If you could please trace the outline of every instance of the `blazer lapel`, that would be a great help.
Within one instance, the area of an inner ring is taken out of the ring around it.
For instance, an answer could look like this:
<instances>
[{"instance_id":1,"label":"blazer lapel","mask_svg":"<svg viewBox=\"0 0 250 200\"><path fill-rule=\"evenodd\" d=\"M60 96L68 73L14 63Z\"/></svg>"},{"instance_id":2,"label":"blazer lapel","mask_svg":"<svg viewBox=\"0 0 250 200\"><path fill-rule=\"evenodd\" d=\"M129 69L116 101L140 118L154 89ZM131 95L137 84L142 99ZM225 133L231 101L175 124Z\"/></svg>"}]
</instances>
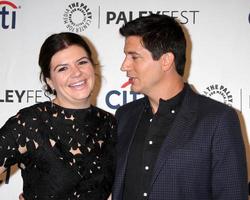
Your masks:
<instances>
[{"instance_id":1,"label":"blazer lapel","mask_svg":"<svg viewBox=\"0 0 250 200\"><path fill-rule=\"evenodd\" d=\"M194 98L195 93L188 87L185 97L184 97L182 105L180 110L176 117L176 118L171 129L169 133L164 140L164 141L160 150L157 160L155 164L152 180L151 185L153 184L158 175L166 160L173 150L183 145L188 139L188 138L192 136L193 126L195 124L196 118L196 113L197 107L198 101L197 103L197 98Z\"/></svg>"},{"instance_id":2,"label":"blazer lapel","mask_svg":"<svg viewBox=\"0 0 250 200\"><path fill-rule=\"evenodd\" d=\"M123 131L119 133L120 136L119 141L117 147L118 152L117 165L116 179L115 183L116 185L115 190L116 188L116 194L122 195L122 192L125 174L127 161L130 147L132 143L135 133L137 127L143 112L144 104L142 103L131 111L128 115L122 115L124 116L120 119L119 126L121 127L120 130L122 130ZM117 199L121 199L121 196L118 198ZM119 131L119 127L118 130Z\"/></svg>"}]
</instances>

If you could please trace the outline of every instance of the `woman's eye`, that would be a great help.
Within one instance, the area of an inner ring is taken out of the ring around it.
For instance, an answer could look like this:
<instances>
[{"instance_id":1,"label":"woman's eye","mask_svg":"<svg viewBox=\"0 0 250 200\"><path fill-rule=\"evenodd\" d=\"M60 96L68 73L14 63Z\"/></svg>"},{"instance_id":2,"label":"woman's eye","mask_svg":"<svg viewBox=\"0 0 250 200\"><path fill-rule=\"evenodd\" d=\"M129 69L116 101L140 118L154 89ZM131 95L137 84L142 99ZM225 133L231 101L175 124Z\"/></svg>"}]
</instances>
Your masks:
<instances>
[{"instance_id":1,"label":"woman's eye","mask_svg":"<svg viewBox=\"0 0 250 200\"><path fill-rule=\"evenodd\" d=\"M83 60L78 62L79 65L83 65L90 62L86 61L88 60Z\"/></svg>"},{"instance_id":2,"label":"woman's eye","mask_svg":"<svg viewBox=\"0 0 250 200\"><path fill-rule=\"evenodd\" d=\"M58 69L58 72L61 72L66 70L68 68L66 67L62 67Z\"/></svg>"}]
</instances>

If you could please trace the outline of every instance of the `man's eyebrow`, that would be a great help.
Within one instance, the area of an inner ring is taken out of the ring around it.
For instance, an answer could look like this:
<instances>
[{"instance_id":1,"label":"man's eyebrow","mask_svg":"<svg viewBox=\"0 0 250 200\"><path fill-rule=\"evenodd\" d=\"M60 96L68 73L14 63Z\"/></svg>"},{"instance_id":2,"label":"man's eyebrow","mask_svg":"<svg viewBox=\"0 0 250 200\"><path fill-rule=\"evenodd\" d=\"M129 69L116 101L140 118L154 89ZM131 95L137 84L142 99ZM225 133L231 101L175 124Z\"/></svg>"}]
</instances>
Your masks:
<instances>
[{"instance_id":1,"label":"man's eyebrow","mask_svg":"<svg viewBox=\"0 0 250 200\"><path fill-rule=\"evenodd\" d=\"M129 54L132 55L130 54L135 55L141 55L137 52L133 51L127 51L129 52L125 52L125 54Z\"/></svg>"}]
</instances>

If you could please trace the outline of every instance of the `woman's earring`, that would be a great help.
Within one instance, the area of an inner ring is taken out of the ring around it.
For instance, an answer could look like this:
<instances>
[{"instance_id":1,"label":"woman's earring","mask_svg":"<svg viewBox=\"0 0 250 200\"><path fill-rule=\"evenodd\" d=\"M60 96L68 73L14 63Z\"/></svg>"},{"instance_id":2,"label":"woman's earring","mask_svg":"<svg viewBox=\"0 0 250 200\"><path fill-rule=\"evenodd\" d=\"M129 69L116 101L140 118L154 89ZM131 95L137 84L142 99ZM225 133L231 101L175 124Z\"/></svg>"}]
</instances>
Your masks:
<instances>
[{"instance_id":1,"label":"woman's earring","mask_svg":"<svg viewBox=\"0 0 250 200\"><path fill-rule=\"evenodd\" d=\"M56 95L56 90L54 89L52 89L52 93L55 97Z\"/></svg>"},{"instance_id":2,"label":"woman's earring","mask_svg":"<svg viewBox=\"0 0 250 200\"><path fill-rule=\"evenodd\" d=\"M50 98L51 106L52 107L54 107L54 103L52 98ZM52 89L52 93L55 97L56 95L56 90L54 89Z\"/></svg>"}]
</instances>

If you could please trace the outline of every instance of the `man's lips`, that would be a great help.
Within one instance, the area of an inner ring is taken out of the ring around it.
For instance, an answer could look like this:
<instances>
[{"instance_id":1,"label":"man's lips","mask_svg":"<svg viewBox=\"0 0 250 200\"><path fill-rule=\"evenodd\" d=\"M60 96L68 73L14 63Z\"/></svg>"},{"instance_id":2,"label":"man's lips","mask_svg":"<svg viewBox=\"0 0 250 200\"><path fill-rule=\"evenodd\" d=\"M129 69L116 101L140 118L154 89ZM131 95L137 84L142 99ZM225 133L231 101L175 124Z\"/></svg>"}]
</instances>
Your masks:
<instances>
[{"instance_id":1,"label":"man's lips","mask_svg":"<svg viewBox=\"0 0 250 200\"><path fill-rule=\"evenodd\" d=\"M132 78L129 78L128 81L122 84L121 88L125 88L126 87L130 84L132 84Z\"/></svg>"}]
</instances>

